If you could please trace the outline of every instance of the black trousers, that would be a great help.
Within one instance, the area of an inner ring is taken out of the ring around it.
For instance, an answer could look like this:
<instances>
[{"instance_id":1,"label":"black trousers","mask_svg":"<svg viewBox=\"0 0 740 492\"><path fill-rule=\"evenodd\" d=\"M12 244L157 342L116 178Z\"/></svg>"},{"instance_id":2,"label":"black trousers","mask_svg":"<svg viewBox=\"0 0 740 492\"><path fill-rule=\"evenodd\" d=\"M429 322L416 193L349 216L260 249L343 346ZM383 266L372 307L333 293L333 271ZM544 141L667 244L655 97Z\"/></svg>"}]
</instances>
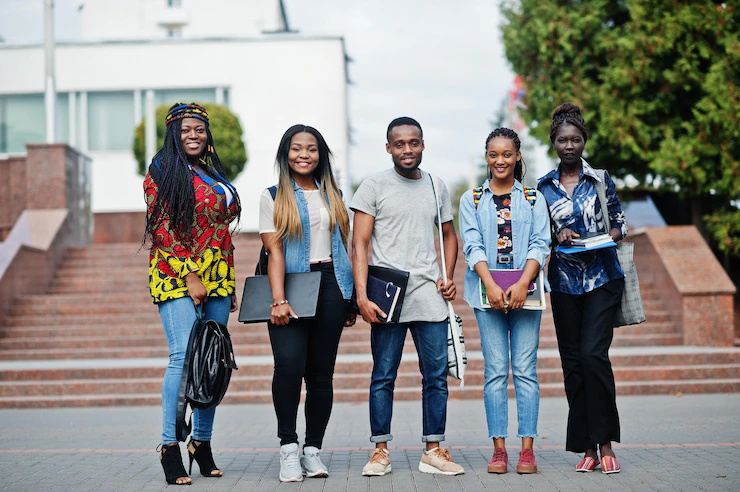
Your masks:
<instances>
[{"instance_id":1,"label":"black trousers","mask_svg":"<svg viewBox=\"0 0 740 492\"><path fill-rule=\"evenodd\" d=\"M620 426L617 408L614 377L608 353L613 337L613 324L624 287L624 279L619 279L608 283L590 292L580 295L551 292L552 309L564 376L565 389L569 405L566 446L566 450L580 453L611 441L620 442Z\"/></svg>"},{"instance_id":2,"label":"black trousers","mask_svg":"<svg viewBox=\"0 0 740 492\"><path fill-rule=\"evenodd\" d=\"M274 374L272 384L272 395L278 422L278 435L281 445L297 443L296 422L303 379L306 384L305 416L306 422L305 446L314 446L320 449L331 412L333 401L333 376L339 341L349 309L349 302L343 298L335 277L332 263L311 265L311 271L322 271L322 277L316 317L309 319L291 320L288 325L278 326L268 323L268 329L274 357Z\"/></svg>"}]
</instances>

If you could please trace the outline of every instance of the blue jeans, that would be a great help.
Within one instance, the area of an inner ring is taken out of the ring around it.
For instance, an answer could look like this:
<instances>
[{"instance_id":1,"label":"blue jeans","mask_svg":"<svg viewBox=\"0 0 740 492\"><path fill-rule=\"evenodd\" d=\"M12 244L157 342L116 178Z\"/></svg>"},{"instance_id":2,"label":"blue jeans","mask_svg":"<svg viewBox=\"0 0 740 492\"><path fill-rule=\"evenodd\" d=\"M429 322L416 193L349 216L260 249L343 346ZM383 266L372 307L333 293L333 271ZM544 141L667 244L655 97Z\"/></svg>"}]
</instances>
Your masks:
<instances>
[{"instance_id":1,"label":"blue jeans","mask_svg":"<svg viewBox=\"0 0 740 492\"><path fill-rule=\"evenodd\" d=\"M369 407L372 443L392 441L391 426L394 385L401 359L407 328L411 332L417 351L422 379L423 430L422 442L439 442L445 440L446 415L448 394L447 381L447 338L448 324L447 320L440 322L414 322L394 324L373 324L371 331L371 345L374 364L370 389Z\"/></svg>"},{"instance_id":2,"label":"blue jeans","mask_svg":"<svg viewBox=\"0 0 740 492\"><path fill-rule=\"evenodd\" d=\"M158 304L159 313L162 321L170 352L169 363L165 372L162 389L162 401L163 421L162 444L170 444L178 441L176 437L176 416L181 378L183 370L184 360L191 331L196 318L195 305L190 297L184 297L163 302ZM193 439L200 441L210 441L215 411L215 407L204 410L195 409L193 413ZM228 320L231 303L230 297L210 297L204 305L204 317L226 325Z\"/></svg>"},{"instance_id":3,"label":"blue jeans","mask_svg":"<svg viewBox=\"0 0 740 492\"><path fill-rule=\"evenodd\" d=\"M511 344L511 364L517 404L518 430L517 437L536 437L539 405L539 384L537 378L536 365L541 315L542 311L524 310L511 310L506 314L499 310L489 309L484 310L474 309L480 333L482 351L484 358L484 398L489 438L508 438L508 396L507 392L509 368L509 340Z\"/></svg>"}]
</instances>

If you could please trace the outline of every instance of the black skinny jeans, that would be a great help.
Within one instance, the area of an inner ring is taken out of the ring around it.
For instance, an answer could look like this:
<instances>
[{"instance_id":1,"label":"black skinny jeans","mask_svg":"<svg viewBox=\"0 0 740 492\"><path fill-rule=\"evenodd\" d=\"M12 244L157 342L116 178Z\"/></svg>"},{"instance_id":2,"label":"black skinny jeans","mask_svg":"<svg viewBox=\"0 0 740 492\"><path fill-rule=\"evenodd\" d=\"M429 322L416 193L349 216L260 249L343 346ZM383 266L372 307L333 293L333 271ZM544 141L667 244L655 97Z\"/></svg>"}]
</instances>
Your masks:
<instances>
[{"instance_id":1,"label":"black skinny jeans","mask_svg":"<svg viewBox=\"0 0 740 492\"><path fill-rule=\"evenodd\" d=\"M338 346L350 303L343 298L335 277L332 263L312 264L311 271L322 271L322 276L316 317L309 319L291 320L288 325L278 326L267 323L274 357L274 373L272 385L272 395L278 422L278 435L281 445L297 443L296 422L302 383L305 378L306 385L305 415L306 423L305 446L314 446L320 449L331 412L333 401L333 376Z\"/></svg>"},{"instance_id":2,"label":"black skinny jeans","mask_svg":"<svg viewBox=\"0 0 740 492\"><path fill-rule=\"evenodd\" d=\"M613 337L613 324L624 287L624 279L619 279L607 283L600 287L581 295L573 295L551 292L552 309L564 376L565 389L569 405L566 445L566 450L581 453L589 449L598 449L598 445L620 440L620 427L616 401L615 381L608 353Z\"/></svg>"}]
</instances>

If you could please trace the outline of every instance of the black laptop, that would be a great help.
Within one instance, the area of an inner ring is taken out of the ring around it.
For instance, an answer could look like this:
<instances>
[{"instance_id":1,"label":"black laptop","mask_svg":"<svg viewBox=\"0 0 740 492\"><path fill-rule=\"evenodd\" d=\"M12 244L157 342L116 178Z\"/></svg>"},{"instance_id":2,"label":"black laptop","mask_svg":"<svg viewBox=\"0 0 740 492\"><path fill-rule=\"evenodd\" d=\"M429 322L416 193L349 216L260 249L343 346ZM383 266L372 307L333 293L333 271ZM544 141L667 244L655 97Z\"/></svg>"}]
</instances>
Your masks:
<instances>
[{"instance_id":1,"label":"black laptop","mask_svg":"<svg viewBox=\"0 0 740 492\"><path fill-rule=\"evenodd\" d=\"M285 296L293 310L299 318L313 318L316 314L318 298L322 272L307 272L303 273L285 274ZM266 322L270 320L271 308L273 301L268 275L246 277L239 315L239 322L250 323Z\"/></svg>"}]
</instances>

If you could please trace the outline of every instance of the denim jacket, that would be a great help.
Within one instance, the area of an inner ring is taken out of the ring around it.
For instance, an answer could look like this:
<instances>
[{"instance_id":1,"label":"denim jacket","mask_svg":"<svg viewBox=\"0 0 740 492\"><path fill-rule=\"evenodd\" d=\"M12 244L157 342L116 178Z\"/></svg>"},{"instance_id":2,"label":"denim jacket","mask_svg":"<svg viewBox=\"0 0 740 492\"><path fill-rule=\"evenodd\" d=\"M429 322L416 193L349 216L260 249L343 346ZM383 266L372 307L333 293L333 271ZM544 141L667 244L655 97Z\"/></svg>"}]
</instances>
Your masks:
<instances>
[{"instance_id":1,"label":"denim jacket","mask_svg":"<svg viewBox=\"0 0 740 492\"><path fill-rule=\"evenodd\" d=\"M496 265L498 250L498 233L497 210L490 187L490 180L486 180L483 185L483 193L476 210L472 190L466 191L461 198L459 209L459 226L463 242L463 249L467 266L464 287L464 298L472 308L482 309L479 294L479 277L474 268L477 263L486 261L490 268ZM511 192L512 230L513 248L513 269L524 269L528 259L535 259L542 269L549 254L549 248L551 240L549 215L546 201L540 192L537 192L534 207L526 200L522 184L515 179ZM551 287L545 278L545 289L548 293Z\"/></svg>"},{"instance_id":2,"label":"denim jacket","mask_svg":"<svg viewBox=\"0 0 740 492\"><path fill-rule=\"evenodd\" d=\"M289 239L283 241L283 249L285 261L285 273L301 273L310 271L310 221L308 207L302 188L293 181L293 187L298 208L302 227L302 236L299 240ZM349 300L353 291L354 283L351 266L346 247L342 241L339 225L335 224L332 234L332 257L335 276L343 298ZM328 208L329 204L328 197L322 192Z\"/></svg>"}]
</instances>

